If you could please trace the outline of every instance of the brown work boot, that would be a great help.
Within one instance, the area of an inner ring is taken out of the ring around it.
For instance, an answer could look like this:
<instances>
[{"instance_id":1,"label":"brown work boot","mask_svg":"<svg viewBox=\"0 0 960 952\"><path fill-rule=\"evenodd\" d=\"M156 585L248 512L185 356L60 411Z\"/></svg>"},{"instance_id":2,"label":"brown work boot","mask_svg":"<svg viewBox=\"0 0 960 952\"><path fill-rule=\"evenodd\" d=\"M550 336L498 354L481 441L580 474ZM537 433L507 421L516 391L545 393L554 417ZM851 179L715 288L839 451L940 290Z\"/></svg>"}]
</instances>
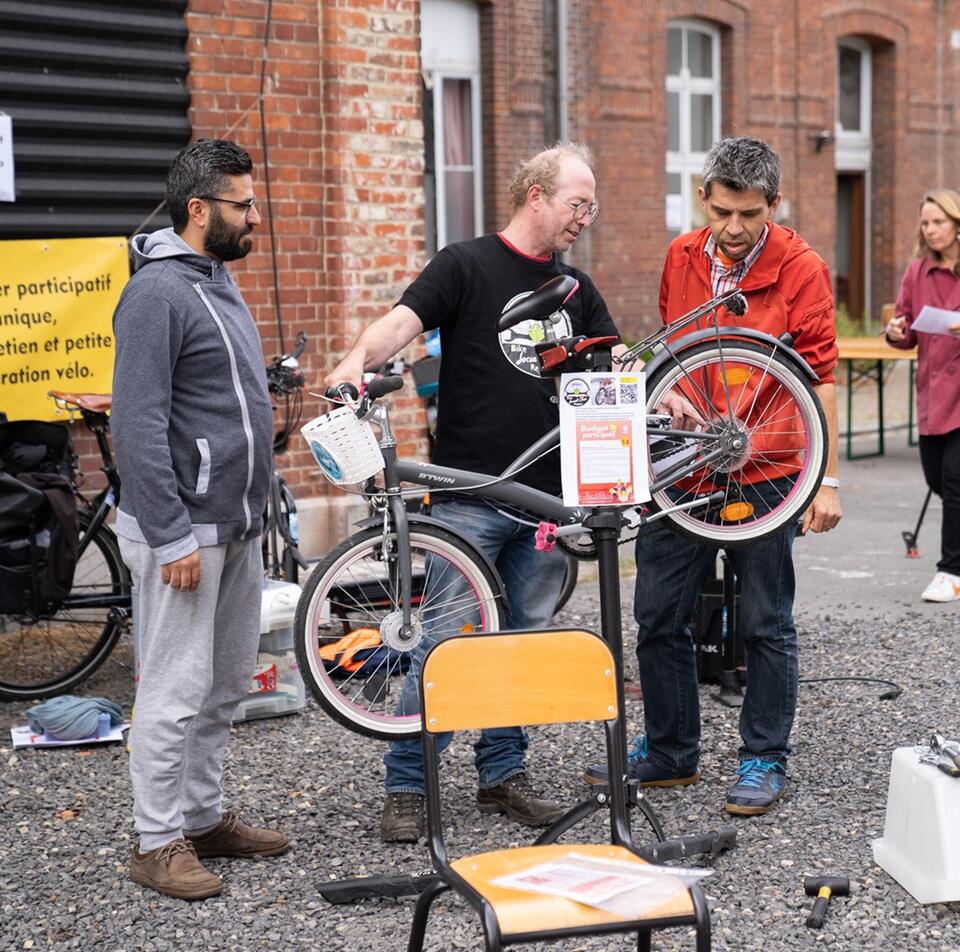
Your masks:
<instances>
[{"instance_id":1,"label":"brown work boot","mask_svg":"<svg viewBox=\"0 0 960 952\"><path fill-rule=\"evenodd\" d=\"M548 826L564 814L567 808L557 802L541 798L531 785L525 773L520 773L509 778L494 787L480 788L477 795L478 809L484 813L504 813L511 819L526 826L537 827Z\"/></svg>"},{"instance_id":2,"label":"brown work boot","mask_svg":"<svg viewBox=\"0 0 960 952\"><path fill-rule=\"evenodd\" d=\"M142 854L134 846L130 868L130 876L133 881L167 895L183 899L202 899L218 895L222 890L222 882L220 878L207 870L200 862L192 844L181 838Z\"/></svg>"},{"instance_id":3,"label":"brown work boot","mask_svg":"<svg viewBox=\"0 0 960 952\"><path fill-rule=\"evenodd\" d=\"M421 794L401 792L387 794L384 804L380 827L382 841L390 843L416 843L425 832L426 825L425 816L425 796Z\"/></svg>"},{"instance_id":4,"label":"brown work boot","mask_svg":"<svg viewBox=\"0 0 960 952\"><path fill-rule=\"evenodd\" d=\"M288 839L284 834L278 831L254 828L243 822L235 812L227 811L220 822L207 832L200 834L186 834L187 840L194 846L199 857L239 857L272 856L284 853L289 847Z\"/></svg>"}]
</instances>

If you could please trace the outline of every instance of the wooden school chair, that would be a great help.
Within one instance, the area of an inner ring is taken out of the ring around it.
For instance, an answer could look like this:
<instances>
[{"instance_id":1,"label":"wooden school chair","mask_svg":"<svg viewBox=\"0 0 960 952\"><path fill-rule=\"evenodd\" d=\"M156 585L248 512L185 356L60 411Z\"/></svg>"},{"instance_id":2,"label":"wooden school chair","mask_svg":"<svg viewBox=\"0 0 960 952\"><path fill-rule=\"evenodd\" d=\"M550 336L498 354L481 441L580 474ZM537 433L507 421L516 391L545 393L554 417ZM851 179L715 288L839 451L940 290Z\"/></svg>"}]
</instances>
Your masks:
<instances>
[{"instance_id":1,"label":"wooden school chair","mask_svg":"<svg viewBox=\"0 0 960 952\"><path fill-rule=\"evenodd\" d=\"M606 643L594 633L580 630L556 630L539 632L515 632L451 638L435 645L424 660L420 684L423 718L422 740L427 800L428 844L438 879L426 888L417 901L408 948L409 952L422 950L430 906L437 896L452 888L480 914L488 952L498 952L503 946L569 936L636 931L641 952L650 948L652 930L683 925L695 926L697 952L710 950L709 913L701 890L695 885L656 908L635 917L619 915L561 897L517 890L496 884L493 880L572 853L644 866L641 851L632 844L624 786L616 783L609 788L610 842L537 845L465 856L450 861L443 840L437 735L449 731L568 722L601 722L605 733L609 776L623 776L625 755L614 660Z\"/></svg>"}]
</instances>

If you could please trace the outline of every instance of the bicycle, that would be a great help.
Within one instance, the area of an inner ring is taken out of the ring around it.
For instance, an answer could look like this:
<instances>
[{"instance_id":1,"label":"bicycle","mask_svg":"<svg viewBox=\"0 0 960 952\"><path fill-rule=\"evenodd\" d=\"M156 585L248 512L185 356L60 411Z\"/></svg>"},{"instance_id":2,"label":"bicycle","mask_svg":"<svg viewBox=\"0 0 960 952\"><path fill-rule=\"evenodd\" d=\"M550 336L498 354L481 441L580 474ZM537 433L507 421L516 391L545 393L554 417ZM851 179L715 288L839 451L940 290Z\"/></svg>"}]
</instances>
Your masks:
<instances>
[{"instance_id":1,"label":"bicycle","mask_svg":"<svg viewBox=\"0 0 960 952\"><path fill-rule=\"evenodd\" d=\"M300 569L307 570L308 564L298 549L299 537L298 513L293 493L283 476L273 468L264 520L263 537L263 557L265 573L272 579L298 583ZM274 436L273 449L275 455L285 452L291 435L298 425L302 411L302 393L304 378L298 362L306 343L306 335L299 331L292 353L276 357L266 368L268 388L271 394L283 401L282 426Z\"/></svg>"},{"instance_id":2,"label":"bicycle","mask_svg":"<svg viewBox=\"0 0 960 952\"><path fill-rule=\"evenodd\" d=\"M559 499L513 480L526 465L559 447L559 428L545 435L497 477L398 458L387 409L378 398L404 385L400 377L374 379L353 409L357 418L373 422L381 432L382 486L368 480L362 491L373 500L379 513L323 558L307 581L295 618L295 646L301 673L320 706L340 724L360 734L386 740L416 737L421 723L405 671L436 640L458 634L500 630L505 593L495 568L466 535L426 517L405 512L403 482L426 486L434 493L452 491L511 506L551 524L550 535L576 556L596 556L583 510L565 508ZM723 547L742 545L776 532L799 517L817 491L826 461L827 433L823 412L811 386L815 375L787 341L752 329L718 324L676 336L723 305L742 315L746 302L736 291L718 296L635 345L616 362L627 368L645 351L654 351L645 369L651 504L632 511L628 523L632 529L664 517L675 530L707 544ZM538 345L544 369L609 369L611 340L588 341L574 338ZM530 319L544 320L576 290L575 280L560 276L501 315L500 329ZM780 501L767 512L755 512L738 488L752 479L783 483ZM703 422L692 429L676 428L662 408L680 396Z\"/></svg>"},{"instance_id":3,"label":"bicycle","mask_svg":"<svg viewBox=\"0 0 960 952\"><path fill-rule=\"evenodd\" d=\"M58 409L80 418L96 439L106 483L103 489L91 498L82 492L83 476L74 462L71 483L77 500L80 532L79 556L71 592L55 609L42 614L0 615L0 700L31 700L66 693L93 675L113 652L133 622L131 577L121 558L116 536L106 521L120 499L121 485L108 437L111 394L78 394L50 391ZM296 545L296 506L292 491L278 471L273 471L264 522L264 568L269 577L296 582L299 569L308 567ZM306 336L299 334L293 353L276 358L265 370L272 394L285 398L283 423L274 440L274 452L282 452L300 417L303 376L296 363L305 345Z\"/></svg>"},{"instance_id":4,"label":"bicycle","mask_svg":"<svg viewBox=\"0 0 960 952\"><path fill-rule=\"evenodd\" d=\"M96 439L107 484L91 499L79 491L84 479L74 462L71 484L78 503L79 529L79 554L71 592L52 610L0 616L0 698L7 700L27 700L65 693L91 676L114 650L119 640L129 629L132 616L131 577L122 560L115 535L104 521L119 499L120 483L106 434L110 395L74 394L51 392L59 408L81 416Z\"/></svg>"}]
</instances>

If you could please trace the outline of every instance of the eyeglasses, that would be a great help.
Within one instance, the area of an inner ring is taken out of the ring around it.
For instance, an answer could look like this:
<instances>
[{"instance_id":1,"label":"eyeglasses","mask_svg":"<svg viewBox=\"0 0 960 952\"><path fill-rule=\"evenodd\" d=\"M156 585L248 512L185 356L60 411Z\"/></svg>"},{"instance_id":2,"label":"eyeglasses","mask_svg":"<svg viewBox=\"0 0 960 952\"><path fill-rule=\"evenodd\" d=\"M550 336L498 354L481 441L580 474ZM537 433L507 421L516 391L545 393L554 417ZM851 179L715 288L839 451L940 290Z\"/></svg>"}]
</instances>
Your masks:
<instances>
[{"instance_id":1,"label":"eyeglasses","mask_svg":"<svg viewBox=\"0 0 960 952\"><path fill-rule=\"evenodd\" d=\"M541 187L543 192L550 196L555 197L574 211L574 220L578 221L585 218L588 224L592 224L598 217L601 210L597 202L585 202L577 203L559 198L556 193L549 189Z\"/></svg>"},{"instance_id":2,"label":"eyeglasses","mask_svg":"<svg viewBox=\"0 0 960 952\"><path fill-rule=\"evenodd\" d=\"M197 197L203 200L221 202L229 204L239 208L244 209L245 217L249 217L250 211L257 207L257 198L251 198L245 201L239 201L213 196L203 196L201 195Z\"/></svg>"}]
</instances>

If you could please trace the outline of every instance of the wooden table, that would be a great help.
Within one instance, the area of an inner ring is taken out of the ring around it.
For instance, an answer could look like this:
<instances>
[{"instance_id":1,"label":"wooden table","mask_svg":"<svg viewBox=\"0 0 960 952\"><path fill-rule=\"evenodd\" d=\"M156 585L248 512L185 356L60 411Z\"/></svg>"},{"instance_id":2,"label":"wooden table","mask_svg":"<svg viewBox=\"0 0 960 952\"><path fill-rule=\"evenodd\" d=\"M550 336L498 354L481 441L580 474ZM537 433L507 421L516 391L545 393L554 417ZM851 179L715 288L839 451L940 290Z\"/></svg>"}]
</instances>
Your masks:
<instances>
[{"instance_id":1,"label":"wooden table","mask_svg":"<svg viewBox=\"0 0 960 952\"><path fill-rule=\"evenodd\" d=\"M839 359L847 364L847 419L845 436L847 459L861 459L883 455L885 450L884 438L883 377L883 361L909 360L908 421L908 445L914 445L913 433L914 419L914 377L917 349L903 350L891 347L880 337L838 337ZM852 450L853 421L852 416L853 384L864 379L876 382L877 402L877 449L873 452L854 454ZM860 364L865 366L856 366L855 362Z\"/></svg>"}]
</instances>

